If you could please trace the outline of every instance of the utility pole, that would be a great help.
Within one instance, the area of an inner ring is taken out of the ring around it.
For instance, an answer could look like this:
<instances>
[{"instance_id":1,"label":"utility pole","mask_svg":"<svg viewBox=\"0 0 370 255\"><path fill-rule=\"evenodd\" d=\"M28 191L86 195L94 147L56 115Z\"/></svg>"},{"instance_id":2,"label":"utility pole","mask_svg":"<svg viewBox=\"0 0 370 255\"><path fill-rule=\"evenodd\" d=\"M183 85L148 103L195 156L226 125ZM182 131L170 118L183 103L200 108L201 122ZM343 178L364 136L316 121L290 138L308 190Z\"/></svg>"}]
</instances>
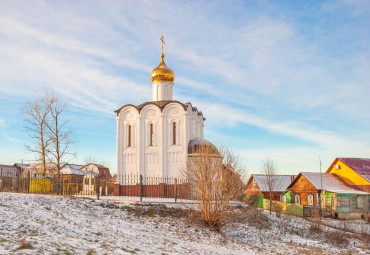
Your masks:
<instances>
[{"instance_id":1,"label":"utility pole","mask_svg":"<svg viewBox=\"0 0 370 255\"><path fill-rule=\"evenodd\" d=\"M320 178L321 184L320 199L320 205L319 207L320 215L322 215L322 209L321 211L323 204L323 188L322 175L321 162L321 158L319 154L319 158L320 172Z\"/></svg>"}]
</instances>

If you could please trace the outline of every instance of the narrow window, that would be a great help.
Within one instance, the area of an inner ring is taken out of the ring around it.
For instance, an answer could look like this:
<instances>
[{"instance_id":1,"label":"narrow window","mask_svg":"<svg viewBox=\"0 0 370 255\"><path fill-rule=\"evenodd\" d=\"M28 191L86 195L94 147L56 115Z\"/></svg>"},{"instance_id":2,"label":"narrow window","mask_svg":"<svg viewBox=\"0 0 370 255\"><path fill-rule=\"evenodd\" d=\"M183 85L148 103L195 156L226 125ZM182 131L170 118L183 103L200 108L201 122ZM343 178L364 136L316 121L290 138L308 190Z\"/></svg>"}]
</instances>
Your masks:
<instances>
[{"instance_id":1,"label":"narrow window","mask_svg":"<svg viewBox=\"0 0 370 255\"><path fill-rule=\"evenodd\" d=\"M173 145L176 145L176 122L173 122L172 130L173 129L172 131L173 133L173 142L172 140Z\"/></svg>"},{"instance_id":2,"label":"narrow window","mask_svg":"<svg viewBox=\"0 0 370 255\"><path fill-rule=\"evenodd\" d=\"M131 130L131 125L128 125L128 147L131 147L131 135L132 137Z\"/></svg>"},{"instance_id":3,"label":"narrow window","mask_svg":"<svg viewBox=\"0 0 370 255\"><path fill-rule=\"evenodd\" d=\"M296 204L300 204L300 196L297 192L295 195L295 202Z\"/></svg>"},{"instance_id":4,"label":"narrow window","mask_svg":"<svg viewBox=\"0 0 370 255\"><path fill-rule=\"evenodd\" d=\"M153 129L153 125L151 122L150 127L150 146L153 146L154 134Z\"/></svg>"},{"instance_id":5,"label":"narrow window","mask_svg":"<svg viewBox=\"0 0 370 255\"><path fill-rule=\"evenodd\" d=\"M362 209L363 207L363 201L362 196L357 196L357 207L358 209Z\"/></svg>"},{"instance_id":6,"label":"narrow window","mask_svg":"<svg viewBox=\"0 0 370 255\"><path fill-rule=\"evenodd\" d=\"M313 205L314 204L314 200L313 195L312 193L309 193L307 198L308 200L308 205Z\"/></svg>"}]
</instances>

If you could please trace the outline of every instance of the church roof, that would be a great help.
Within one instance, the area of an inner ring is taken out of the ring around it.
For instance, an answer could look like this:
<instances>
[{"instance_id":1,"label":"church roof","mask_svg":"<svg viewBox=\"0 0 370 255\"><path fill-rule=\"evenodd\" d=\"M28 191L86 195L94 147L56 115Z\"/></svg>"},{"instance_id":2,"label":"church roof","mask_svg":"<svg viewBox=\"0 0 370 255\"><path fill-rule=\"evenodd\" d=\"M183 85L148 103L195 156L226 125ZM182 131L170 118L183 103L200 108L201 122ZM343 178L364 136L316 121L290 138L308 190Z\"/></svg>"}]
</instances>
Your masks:
<instances>
[{"instance_id":1,"label":"church roof","mask_svg":"<svg viewBox=\"0 0 370 255\"><path fill-rule=\"evenodd\" d=\"M210 150L209 152L218 156L220 155L220 154L216 146L214 145L209 141L205 139L201 138L195 138L197 139L190 140L188 146L188 155L197 155L201 146L206 146L210 148Z\"/></svg>"},{"instance_id":2,"label":"church roof","mask_svg":"<svg viewBox=\"0 0 370 255\"><path fill-rule=\"evenodd\" d=\"M160 111L162 112L168 104L173 103L177 103L181 105L184 109L186 111L188 107L191 107L192 111L193 111L197 112L199 116L203 116L202 112L200 111L195 107L194 108L190 102L189 102L185 104L179 101L175 100L165 100L161 101L154 101L146 102L137 106L131 104L127 104L123 106L116 110L115 111L116 115L117 113L117 117L121 111L125 108L130 106L135 108L140 113L142 109L146 106L151 104L156 106L159 107ZM204 120L206 119L204 118L203 118Z\"/></svg>"}]
</instances>

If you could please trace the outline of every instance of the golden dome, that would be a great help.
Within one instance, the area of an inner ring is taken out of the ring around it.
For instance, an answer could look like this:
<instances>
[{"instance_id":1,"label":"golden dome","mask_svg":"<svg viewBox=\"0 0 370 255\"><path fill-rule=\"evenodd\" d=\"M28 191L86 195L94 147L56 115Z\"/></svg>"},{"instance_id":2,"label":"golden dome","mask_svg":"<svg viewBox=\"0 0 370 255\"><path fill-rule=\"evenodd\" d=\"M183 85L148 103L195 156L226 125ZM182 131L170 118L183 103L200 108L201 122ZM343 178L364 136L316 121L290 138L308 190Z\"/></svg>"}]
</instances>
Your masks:
<instances>
[{"instance_id":1,"label":"golden dome","mask_svg":"<svg viewBox=\"0 0 370 255\"><path fill-rule=\"evenodd\" d=\"M161 61L159 65L151 72L151 78L152 82L156 82L165 81L173 82L175 78L175 75L173 71L168 67L166 65L164 61L164 55L162 52L161 57Z\"/></svg>"}]
</instances>

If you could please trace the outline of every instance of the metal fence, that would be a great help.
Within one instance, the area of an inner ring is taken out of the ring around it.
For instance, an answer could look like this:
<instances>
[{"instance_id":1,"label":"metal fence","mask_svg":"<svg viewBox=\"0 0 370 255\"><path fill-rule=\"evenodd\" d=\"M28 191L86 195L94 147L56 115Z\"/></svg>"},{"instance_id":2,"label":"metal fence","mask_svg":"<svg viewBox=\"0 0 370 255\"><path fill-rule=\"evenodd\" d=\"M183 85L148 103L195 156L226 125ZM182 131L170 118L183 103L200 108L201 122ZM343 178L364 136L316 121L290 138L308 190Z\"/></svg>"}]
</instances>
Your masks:
<instances>
[{"instance_id":1,"label":"metal fence","mask_svg":"<svg viewBox=\"0 0 370 255\"><path fill-rule=\"evenodd\" d=\"M17 174L13 176L0 176L0 192L12 192L56 195L73 196L95 196L99 199L102 196L117 196L139 197L141 202L143 198L172 198L176 201L178 199L192 199L191 186L189 182L183 178L161 177L137 175L120 175L115 178L103 178L94 172L83 175L71 174L57 174L50 176L37 173Z\"/></svg>"}]
</instances>

